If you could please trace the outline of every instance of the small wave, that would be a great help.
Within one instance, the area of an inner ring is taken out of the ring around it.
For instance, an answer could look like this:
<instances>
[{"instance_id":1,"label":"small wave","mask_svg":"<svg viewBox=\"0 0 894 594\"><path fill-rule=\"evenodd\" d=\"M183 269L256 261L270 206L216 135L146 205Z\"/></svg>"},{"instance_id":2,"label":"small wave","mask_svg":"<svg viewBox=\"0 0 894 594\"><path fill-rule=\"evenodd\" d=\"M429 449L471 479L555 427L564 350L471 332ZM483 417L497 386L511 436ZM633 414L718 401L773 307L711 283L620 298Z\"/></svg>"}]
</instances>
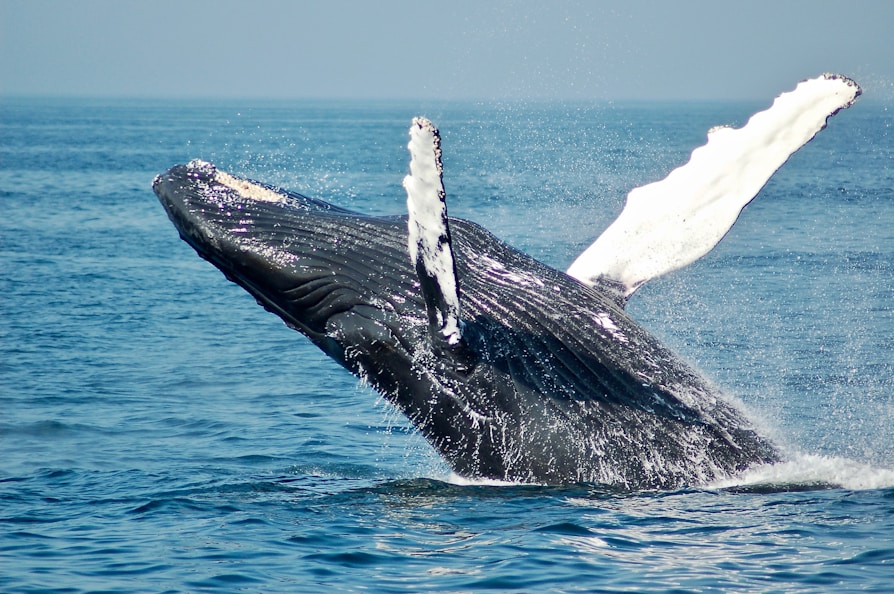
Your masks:
<instances>
[{"instance_id":1,"label":"small wave","mask_svg":"<svg viewBox=\"0 0 894 594\"><path fill-rule=\"evenodd\" d=\"M714 489L737 489L787 491L802 489L841 488L851 490L863 490L882 489L894 487L894 470L876 467L845 458L807 454L800 454L785 462L756 467L736 477L712 483L708 487Z\"/></svg>"},{"instance_id":2,"label":"small wave","mask_svg":"<svg viewBox=\"0 0 894 594\"><path fill-rule=\"evenodd\" d=\"M720 480L704 485L708 489L760 491L777 492L830 489L867 490L894 488L894 469L880 468L845 458L807 454L799 454L786 461L774 464L757 466L735 477ZM531 487L535 485L490 479L471 479L452 473L442 480L448 484L464 487Z\"/></svg>"},{"instance_id":3,"label":"small wave","mask_svg":"<svg viewBox=\"0 0 894 594\"><path fill-rule=\"evenodd\" d=\"M449 476L442 480L447 483L458 486L498 486L502 487L513 486L530 485L526 483L506 481L497 479L473 478L467 478L451 472Z\"/></svg>"}]
</instances>

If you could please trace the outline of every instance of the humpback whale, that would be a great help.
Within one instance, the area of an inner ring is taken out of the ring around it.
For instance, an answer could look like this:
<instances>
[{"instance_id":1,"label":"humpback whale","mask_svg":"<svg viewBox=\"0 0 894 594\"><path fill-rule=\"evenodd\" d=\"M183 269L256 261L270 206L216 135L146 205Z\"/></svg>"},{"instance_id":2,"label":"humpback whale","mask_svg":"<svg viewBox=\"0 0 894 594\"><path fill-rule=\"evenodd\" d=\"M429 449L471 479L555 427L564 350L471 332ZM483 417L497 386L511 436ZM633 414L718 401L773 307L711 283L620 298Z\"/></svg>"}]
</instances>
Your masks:
<instances>
[{"instance_id":1,"label":"humpback whale","mask_svg":"<svg viewBox=\"0 0 894 594\"><path fill-rule=\"evenodd\" d=\"M860 93L859 85L844 76L826 75L800 83L741 128L712 130L707 144L693 152L691 160L663 180L631 191L620 217L563 273L501 242L478 223L447 216L439 131L426 118L413 119L410 129L410 170L403 183L407 196L407 215L369 216L290 191L227 173L202 160L176 166L155 178L152 188L184 241L267 308L400 409L460 477L543 484L596 483L624 489L670 489L709 483L755 465L780 461L784 455L731 400L632 319L623 306L644 282L694 261L716 245L776 169L826 125L828 117L851 105Z\"/></svg>"}]
</instances>

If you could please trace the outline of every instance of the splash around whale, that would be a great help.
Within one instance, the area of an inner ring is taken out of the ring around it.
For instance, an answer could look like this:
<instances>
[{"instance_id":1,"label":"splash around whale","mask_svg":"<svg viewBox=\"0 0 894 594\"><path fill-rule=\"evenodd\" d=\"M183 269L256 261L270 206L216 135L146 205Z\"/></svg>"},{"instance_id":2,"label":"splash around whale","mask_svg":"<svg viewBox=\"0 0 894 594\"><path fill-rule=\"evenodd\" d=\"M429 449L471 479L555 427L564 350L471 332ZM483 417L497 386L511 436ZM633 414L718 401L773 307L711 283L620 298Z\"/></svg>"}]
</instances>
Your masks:
<instances>
[{"instance_id":1,"label":"splash around whale","mask_svg":"<svg viewBox=\"0 0 894 594\"><path fill-rule=\"evenodd\" d=\"M715 246L770 177L795 152L826 125L827 118L852 104L861 93L858 85L844 76L824 75L801 83L739 129L712 129L707 145L695 150L690 161L663 180L631 191L621 216L563 273L510 247L473 222L447 217L440 137L432 122L418 117L410 126L410 173L404 180L409 215L374 218L298 194L229 174L202 160L176 166L154 179L153 188L181 237L208 261L351 372L365 380L404 413L458 475L470 479L549 484L592 482L627 489L668 489L718 482L761 464L782 461L782 453L733 402L634 321L623 309L628 299L644 282L697 260Z\"/></svg>"}]
</instances>

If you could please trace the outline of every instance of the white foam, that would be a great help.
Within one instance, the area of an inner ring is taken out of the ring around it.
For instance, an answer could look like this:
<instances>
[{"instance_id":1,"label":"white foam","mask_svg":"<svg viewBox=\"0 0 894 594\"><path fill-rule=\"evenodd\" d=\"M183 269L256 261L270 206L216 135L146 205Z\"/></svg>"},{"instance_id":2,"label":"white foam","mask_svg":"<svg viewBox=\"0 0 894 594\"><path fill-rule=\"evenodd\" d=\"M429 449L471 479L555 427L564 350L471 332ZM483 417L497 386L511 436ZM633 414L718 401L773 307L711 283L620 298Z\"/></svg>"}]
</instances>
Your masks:
<instances>
[{"instance_id":1,"label":"white foam","mask_svg":"<svg viewBox=\"0 0 894 594\"><path fill-rule=\"evenodd\" d=\"M462 486L484 486L507 487L524 485L529 487L530 483L514 482L495 479L475 478L466 478L452 471L445 481L452 485Z\"/></svg>"},{"instance_id":2,"label":"white foam","mask_svg":"<svg viewBox=\"0 0 894 594\"><path fill-rule=\"evenodd\" d=\"M707 487L719 489L737 487L773 486L786 487L796 486L827 485L853 490L880 489L894 487L894 470L874 467L867 464L844 458L809 454L797 454L787 461L769 465L757 466L736 477L715 482Z\"/></svg>"},{"instance_id":3,"label":"white foam","mask_svg":"<svg viewBox=\"0 0 894 594\"><path fill-rule=\"evenodd\" d=\"M611 334L615 339L622 343L627 343L630 341L623 332L614 323L608 313L604 312L599 312L593 318L596 323Z\"/></svg>"},{"instance_id":4,"label":"white foam","mask_svg":"<svg viewBox=\"0 0 894 594\"><path fill-rule=\"evenodd\" d=\"M735 477L715 481L705 485L705 489L729 489L739 487L765 487L771 490L775 489L784 490L820 487L832 487L850 490L864 490L885 489L894 487L894 469L880 468L845 458L807 454L800 454L787 461L774 464L757 466ZM479 486L498 487L531 486L531 483L480 478L467 478L452 472L443 481L459 486Z\"/></svg>"}]
</instances>

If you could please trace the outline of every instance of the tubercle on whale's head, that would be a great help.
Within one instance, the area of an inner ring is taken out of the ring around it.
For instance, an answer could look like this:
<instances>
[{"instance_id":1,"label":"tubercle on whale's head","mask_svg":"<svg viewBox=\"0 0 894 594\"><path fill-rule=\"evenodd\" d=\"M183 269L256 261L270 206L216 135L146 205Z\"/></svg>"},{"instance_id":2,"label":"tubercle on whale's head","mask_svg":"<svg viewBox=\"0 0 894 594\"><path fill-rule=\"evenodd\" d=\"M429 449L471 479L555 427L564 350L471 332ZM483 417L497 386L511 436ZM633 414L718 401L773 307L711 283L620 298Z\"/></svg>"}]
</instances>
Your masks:
<instances>
[{"instance_id":1,"label":"tubercle on whale's head","mask_svg":"<svg viewBox=\"0 0 894 594\"><path fill-rule=\"evenodd\" d=\"M222 171L215 170L214 176L214 180L219 183L234 190L244 198L259 201L275 203L285 203L287 197L280 193L245 179L236 177Z\"/></svg>"}]
</instances>

